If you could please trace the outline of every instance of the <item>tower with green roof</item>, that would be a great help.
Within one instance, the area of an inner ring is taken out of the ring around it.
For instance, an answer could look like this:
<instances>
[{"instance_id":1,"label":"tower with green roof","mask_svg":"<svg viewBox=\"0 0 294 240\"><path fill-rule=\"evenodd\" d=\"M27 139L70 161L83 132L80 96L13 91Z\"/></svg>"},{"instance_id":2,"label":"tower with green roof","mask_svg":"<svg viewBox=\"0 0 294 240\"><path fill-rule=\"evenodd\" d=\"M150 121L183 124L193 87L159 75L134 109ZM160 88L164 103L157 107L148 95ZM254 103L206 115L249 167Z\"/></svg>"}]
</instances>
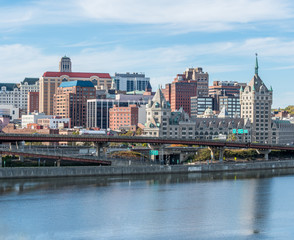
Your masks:
<instances>
[{"instance_id":1,"label":"tower with green roof","mask_svg":"<svg viewBox=\"0 0 294 240\"><path fill-rule=\"evenodd\" d=\"M255 73L253 77L246 87L240 90L241 118L249 119L252 125L251 139L253 142L266 143L272 143L271 126L271 116L272 94L272 88L268 89L267 87L261 79L258 72L259 67L257 54L256 53L255 69Z\"/></svg>"}]
</instances>

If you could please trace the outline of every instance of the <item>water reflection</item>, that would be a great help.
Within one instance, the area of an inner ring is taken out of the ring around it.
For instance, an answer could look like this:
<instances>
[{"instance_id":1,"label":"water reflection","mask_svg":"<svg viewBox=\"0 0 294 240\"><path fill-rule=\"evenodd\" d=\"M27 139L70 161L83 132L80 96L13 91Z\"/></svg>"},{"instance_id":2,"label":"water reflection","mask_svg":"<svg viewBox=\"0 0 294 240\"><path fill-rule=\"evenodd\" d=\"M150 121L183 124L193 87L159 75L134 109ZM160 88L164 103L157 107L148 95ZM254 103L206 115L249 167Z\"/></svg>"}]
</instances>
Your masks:
<instances>
[{"instance_id":1,"label":"water reflection","mask_svg":"<svg viewBox=\"0 0 294 240\"><path fill-rule=\"evenodd\" d=\"M198 173L167 175L145 175L117 177L87 177L69 178L1 180L0 185L0 207L1 211L0 226L1 239L66 239L212 239L262 239L277 238L281 239L294 233L291 224L286 228L280 224L280 220L285 218L291 223L294 219L294 204L290 201L294 196L289 190L294 183L294 169L285 169L284 170L217 173Z\"/></svg>"},{"instance_id":2,"label":"water reflection","mask_svg":"<svg viewBox=\"0 0 294 240\"><path fill-rule=\"evenodd\" d=\"M270 178L276 176L294 175L294 169L279 169L277 170L271 170L238 172L228 172L206 173L173 174L151 175L140 175L116 177L109 177L105 176L99 177L84 177L52 178L19 179L9 179L1 180L0 185L0 193L1 195L15 192L19 194L44 189L49 190L53 190L65 188L84 186L102 187L121 182L129 182L130 184L135 181L145 181L148 185L167 184L183 183L204 182L220 180L232 180ZM254 185L251 187L258 190L258 186L254 187ZM255 195L249 193L251 196ZM261 184L262 182L257 183Z\"/></svg>"}]
</instances>

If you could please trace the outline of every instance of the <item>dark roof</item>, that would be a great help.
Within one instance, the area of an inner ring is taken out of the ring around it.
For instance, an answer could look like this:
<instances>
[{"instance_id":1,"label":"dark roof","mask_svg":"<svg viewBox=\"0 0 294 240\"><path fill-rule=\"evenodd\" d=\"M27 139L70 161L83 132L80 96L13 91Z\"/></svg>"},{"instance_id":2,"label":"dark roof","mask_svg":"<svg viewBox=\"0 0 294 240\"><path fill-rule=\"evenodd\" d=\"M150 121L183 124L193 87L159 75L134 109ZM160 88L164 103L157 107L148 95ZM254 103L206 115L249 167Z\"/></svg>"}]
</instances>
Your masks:
<instances>
[{"instance_id":1,"label":"dark roof","mask_svg":"<svg viewBox=\"0 0 294 240\"><path fill-rule=\"evenodd\" d=\"M6 86L6 91L13 91L15 87L16 89L17 87L18 86L14 83L0 83L0 89L4 86Z\"/></svg>"},{"instance_id":2,"label":"dark roof","mask_svg":"<svg viewBox=\"0 0 294 240\"><path fill-rule=\"evenodd\" d=\"M39 78L25 78L22 82L23 85L26 81L28 84L29 85L35 85L36 82L39 81Z\"/></svg>"},{"instance_id":3,"label":"dark roof","mask_svg":"<svg viewBox=\"0 0 294 240\"><path fill-rule=\"evenodd\" d=\"M94 87L93 83L90 81L83 81L80 80L76 81L72 81L66 82L62 82L59 87L65 87L63 88L68 87L78 86L83 87Z\"/></svg>"}]
</instances>

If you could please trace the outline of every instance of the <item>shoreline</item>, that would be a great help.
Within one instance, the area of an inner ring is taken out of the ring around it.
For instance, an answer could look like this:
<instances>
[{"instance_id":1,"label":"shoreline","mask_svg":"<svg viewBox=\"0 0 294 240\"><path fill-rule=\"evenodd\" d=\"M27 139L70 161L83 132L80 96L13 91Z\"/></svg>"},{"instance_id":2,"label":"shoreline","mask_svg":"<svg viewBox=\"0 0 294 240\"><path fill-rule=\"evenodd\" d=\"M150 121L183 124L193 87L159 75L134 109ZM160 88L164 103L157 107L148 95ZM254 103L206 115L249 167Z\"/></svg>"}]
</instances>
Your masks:
<instances>
[{"instance_id":1,"label":"shoreline","mask_svg":"<svg viewBox=\"0 0 294 240\"><path fill-rule=\"evenodd\" d=\"M133 166L135 165L127 166L88 166L66 167L12 167L0 168L0 179L9 179L32 178L43 178L66 177L78 177L101 176L117 176L136 175L159 174L177 174L181 173L185 174L190 173L224 172L239 171L264 170L271 169L294 168L294 160L288 159L290 160L263 161L259 162L227 163L211 163L183 165L163 165Z\"/></svg>"}]
</instances>

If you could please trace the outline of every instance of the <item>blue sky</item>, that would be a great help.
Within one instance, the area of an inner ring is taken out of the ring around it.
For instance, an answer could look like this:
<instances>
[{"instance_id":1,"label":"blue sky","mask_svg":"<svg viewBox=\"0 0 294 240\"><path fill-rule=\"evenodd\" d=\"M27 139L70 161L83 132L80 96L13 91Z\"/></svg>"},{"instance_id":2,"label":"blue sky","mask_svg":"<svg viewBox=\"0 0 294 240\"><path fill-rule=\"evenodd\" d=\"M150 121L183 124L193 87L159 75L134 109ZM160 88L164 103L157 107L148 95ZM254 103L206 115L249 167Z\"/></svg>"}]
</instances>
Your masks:
<instances>
[{"instance_id":1,"label":"blue sky","mask_svg":"<svg viewBox=\"0 0 294 240\"><path fill-rule=\"evenodd\" d=\"M112 75L116 72L143 72L150 78L153 89L172 81L176 74L184 72L187 67L201 67L210 74L210 85L215 80L249 82L254 75L255 53L259 54L259 74L267 86L272 86L274 91L273 107L285 107L294 103L294 2L286 0L204 0L184 0L180 1L160 0L150 0L146 1L134 0L38 0L33 1L27 0L0 0L0 82L19 82L26 77L39 77L46 71L57 71L60 58L66 54L72 59L73 71L86 72L106 72Z\"/></svg>"}]
</instances>

